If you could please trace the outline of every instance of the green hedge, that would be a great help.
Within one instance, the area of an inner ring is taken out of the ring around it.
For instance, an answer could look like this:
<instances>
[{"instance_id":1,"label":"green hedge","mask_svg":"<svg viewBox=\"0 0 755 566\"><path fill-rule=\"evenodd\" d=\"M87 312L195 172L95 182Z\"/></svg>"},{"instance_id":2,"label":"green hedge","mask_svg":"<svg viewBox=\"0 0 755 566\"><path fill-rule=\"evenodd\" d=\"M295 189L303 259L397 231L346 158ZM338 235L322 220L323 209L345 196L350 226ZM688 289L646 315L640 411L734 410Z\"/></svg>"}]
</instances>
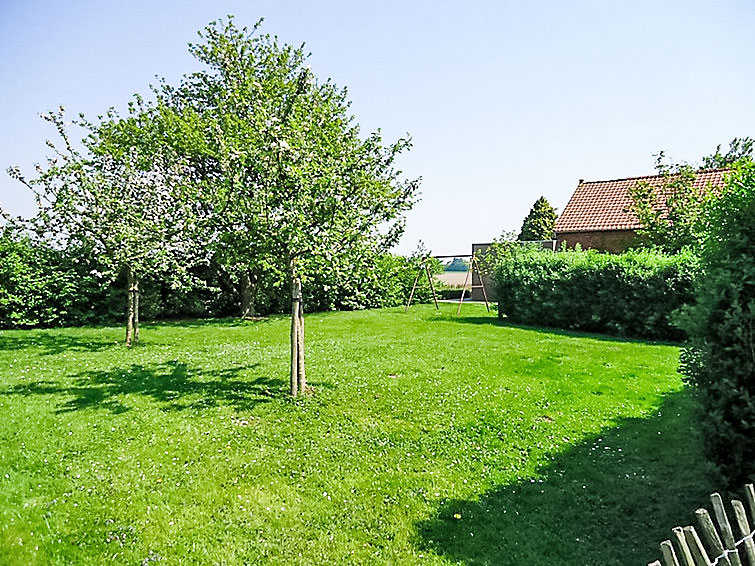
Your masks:
<instances>
[{"instance_id":1,"label":"green hedge","mask_svg":"<svg viewBox=\"0 0 755 566\"><path fill-rule=\"evenodd\" d=\"M708 232L702 251L700 276L696 282L694 303L685 307L679 317L680 324L688 333L690 340L681 357L683 373L687 382L695 387L701 399L700 419L708 454L721 473L728 488L733 489L755 478L755 323L755 182L755 164L748 162L735 167L731 178L719 198L710 201L704 210Z\"/></svg>"},{"instance_id":2,"label":"green hedge","mask_svg":"<svg viewBox=\"0 0 755 566\"><path fill-rule=\"evenodd\" d=\"M692 300L692 287L697 265L694 254L686 252L675 255L667 255L647 250L629 251L620 255L578 250L551 252L538 249L510 247L498 249L495 265L495 285L500 317L506 316L512 322L617 335L678 340L684 335L670 320L671 313Z\"/></svg>"},{"instance_id":3,"label":"green hedge","mask_svg":"<svg viewBox=\"0 0 755 566\"><path fill-rule=\"evenodd\" d=\"M100 268L83 250L59 250L21 235L8 228L0 229L0 324L0 328L19 328L69 326L88 324L118 324L125 320L125 276L120 276L113 283L97 277ZM342 265L313 260L309 262L303 292L306 312L379 308L404 304L410 292L420 260L371 251ZM140 312L143 320L229 316L238 316L240 301L237 288L214 265L194 269L193 276L205 284L194 289L176 290L157 278L146 278L141 281ZM258 313L263 315L290 311L290 288L283 280L262 276L256 296L255 305ZM426 302L432 299L426 277L421 277L415 294L414 302ZM432 266L435 271L441 270L436 261Z\"/></svg>"}]
</instances>

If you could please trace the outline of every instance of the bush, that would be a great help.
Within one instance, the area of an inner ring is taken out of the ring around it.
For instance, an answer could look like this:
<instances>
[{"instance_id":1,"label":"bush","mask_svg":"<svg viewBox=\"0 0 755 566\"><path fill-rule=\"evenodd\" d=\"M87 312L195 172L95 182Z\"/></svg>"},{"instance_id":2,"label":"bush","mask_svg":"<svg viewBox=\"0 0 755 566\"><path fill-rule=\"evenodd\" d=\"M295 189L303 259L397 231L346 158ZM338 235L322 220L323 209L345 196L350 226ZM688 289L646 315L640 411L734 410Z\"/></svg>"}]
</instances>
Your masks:
<instances>
[{"instance_id":1,"label":"bush","mask_svg":"<svg viewBox=\"0 0 755 566\"><path fill-rule=\"evenodd\" d=\"M755 306L755 168L752 162L738 165L720 198L709 202L704 213L708 229L701 256L701 274L695 286L695 302L681 311L679 322L689 335L690 344L682 353L682 370L687 381L698 388L702 408L701 423L705 431L705 438L709 455L720 470L729 487L734 488L755 478L755 387L755 326L753 319Z\"/></svg>"},{"instance_id":2,"label":"bush","mask_svg":"<svg viewBox=\"0 0 755 566\"><path fill-rule=\"evenodd\" d=\"M453 258L452 262L445 266L444 271L451 272L465 272L469 270L469 262L457 257L458 258Z\"/></svg>"},{"instance_id":3,"label":"bush","mask_svg":"<svg viewBox=\"0 0 755 566\"><path fill-rule=\"evenodd\" d=\"M125 318L125 275L110 281L98 277L99 266L88 259L89 255L82 249L57 250L42 242L35 241L9 228L3 228L0 235L0 328L21 328L121 323ZM309 278L304 287L305 312L389 307L404 304L410 292L419 267L419 259L367 251L361 258L353 259L346 265L337 265L319 260L310 260ZM143 320L229 316L238 315L240 301L237 288L217 266L210 265L194 269L194 277L203 284L189 290L176 290L156 277L145 277L140 284L140 315ZM262 315L285 312L290 309L290 288L280 277L261 277L255 300L257 311ZM425 275L419 279L414 302L426 302L432 299ZM438 272L441 265L435 260L431 270Z\"/></svg>"},{"instance_id":4,"label":"bush","mask_svg":"<svg viewBox=\"0 0 755 566\"><path fill-rule=\"evenodd\" d=\"M567 329L649 338L680 339L684 334L671 323L671 313L682 305L691 301L696 262L694 254L686 252L671 256L647 250L634 250L618 255L588 250L563 251L555 253L532 247L526 248L508 246L497 250L495 264L495 287L500 316L506 315L513 322Z\"/></svg>"},{"instance_id":5,"label":"bush","mask_svg":"<svg viewBox=\"0 0 755 566\"><path fill-rule=\"evenodd\" d=\"M91 302L96 293L97 281L86 262L77 260L63 251L35 241L6 226L0 233L0 290L0 328L25 328L67 325L85 322L92 311Z\"/></svg>"},{"instance_id":6,"label":"bush","mask_svg":"<svg viewBox=\"0 0 755 566\"><path fill-rule=\"evenodd\" d=\"M397 306L405 303L410 293L420 265L419 258L408 258L387 253L367 255L340 268L324 266L317 267L303 289L305 311L352 310ZM415 290L413 302L429 302L432 298L431 291L426 277L423 272ZM437 273L441 270L440 263L432 260L431 272Z\"/></svg>"}]
</instances>

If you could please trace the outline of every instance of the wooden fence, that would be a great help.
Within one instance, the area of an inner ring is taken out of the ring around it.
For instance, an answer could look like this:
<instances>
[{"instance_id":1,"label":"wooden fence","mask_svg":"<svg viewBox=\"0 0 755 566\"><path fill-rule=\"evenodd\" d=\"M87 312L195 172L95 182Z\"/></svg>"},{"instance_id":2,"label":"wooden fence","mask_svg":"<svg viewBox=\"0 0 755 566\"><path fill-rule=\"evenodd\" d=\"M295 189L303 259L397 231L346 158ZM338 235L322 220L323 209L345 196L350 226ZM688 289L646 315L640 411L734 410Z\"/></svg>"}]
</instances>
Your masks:
<instances>
[{"instance_id":1,"label":"wooden fence","mask_svg":"<svg viewBox=\"0 0 755 566\"><path fill-rule=\"evenodd\" d=\"M673 528L675 546L670 539L663 541L660 545L663 562L656 560L647 566L755 566L755 546L750 521L755 525L755 491L751 483L745 487L745 498L749 511L749 518L744 504L738 500L732 500L731 505L737 529L733 529L722 498L718 493L711 494L711 500L716 526L707 510L702 508L695 512L702 535L702 540L695 528L691 526Z\"/></svg>"}]
</instances>

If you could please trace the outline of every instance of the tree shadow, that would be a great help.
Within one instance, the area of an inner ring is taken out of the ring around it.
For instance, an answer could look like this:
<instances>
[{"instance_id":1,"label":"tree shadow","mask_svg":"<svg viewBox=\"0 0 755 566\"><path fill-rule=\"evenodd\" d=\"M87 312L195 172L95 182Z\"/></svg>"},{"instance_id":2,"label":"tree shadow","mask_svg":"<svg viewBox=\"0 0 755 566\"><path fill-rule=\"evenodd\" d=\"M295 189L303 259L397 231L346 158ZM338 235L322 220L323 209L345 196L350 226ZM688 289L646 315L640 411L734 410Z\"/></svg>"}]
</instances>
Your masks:
<instances>
[{"instance_id":1,"label":"tree shadow","mask_svg":"<svg viewBox=\"0 0 755 566\"><path fill-rule=\"evenodd\" d=\"M118 342L91 337L74 336L51 331L44 332L40 331L33 331L15 335L0 334L0 350L21 350L28 349L39 350L42 355L55 355L65 352L75 351L82 352L98 352L112 347Z\"/></svg>"},{"instance_id":2,"label":"tree shadow","mask_svg":"<svg viewBox=\"0 0 755 566\"><path fill-rule=\"evenodd\" d=\"M585 338L609 342L636 343L640 344L681 346L681 342L675 341L654 340L628 336L621 336L581 331L536 326L512 322L505 319L500 319L493 313L489 316L459 316L443 314L432 317L427 317L427 321L440 322L453 322L462 324L485 325L520 329L561 336Z\"/></svg>"},{"instance_id":3,"label":"tree shadow","mask_svg":"<svg viewBox=\"0 0 755 566\"><path fill-rule=\"evenodd\" d=\"M160 319L142 322L141 328L160 327L212 327L216 326L221 327L239 327L267 323L283 318L288 318L289 315L270 315L258 317L243 319L239 317L210 318L195 318L191 319L173 318Z\"/></svg>"},{"instance_id":4,"label":"tree shadow","mask_svg":"<svg viewBox=\"0 0 755 566\"><path fill-rule=\"evenodd\" d=\"M231 405L240 410L249 410L280 395L287 385L284 381L255 375L253 371L259 364L214 370L191 369L185 364L174 360L150 367L134 364L129 367L103 371L87 371L73 376L73 382L69 387L49 380L16 385L0 393L4 395L49 395L70 397L57 408L60 413L92 408L106 409L114 413L120 413L130 410L124 402L125 395L139 395L149 397L161 405L162 409L167 411L205 408L220 405Z\"/></svg>"},{"instance_id":5,"label":"tree shadow","mask_svg":"<svg viewBox=\"0 0 755 566\"><path fill-rule=\"evenodd\" d=\"M532 479L495 487L475 500L451 500L440 506L436 516L418 525L419 546L468 565L551 564L596 564L607 565L646 564L660 557L659 542L669 537L672 527L691 524L695 509L705 504L712 488L708 464L695 459L700 456L700 439L690 429L693 406L691 394L685 391L668 397L652 419L627 419L616 427L581 443L558 455Z\"/></svg>"},{"instance_id":6,"label":"tree shadow","mask_svg":"<svg viewBox=\"0 0 755 566\"><path fill-rule=\"evenodd\" d=\"M0 351L7 351L31 349L42 355L55 355L65 352L96 352L105 350L124 343L124 339L112 340L106 340L92 336L70 335L54 330L30 330L28 331L14 331L10 335L0 330ZM240 327L268 323L287 317L287 315L273 315L252 319L228 318L206 319L177 319L162 321L151 321L142 323L142 329L147 329L167 327L172 328L231 327ZM83 328L92 329L112 328L112 325L89 325ZM125 326L123 331L125 336Z\"/></svg>"}]
</instances>

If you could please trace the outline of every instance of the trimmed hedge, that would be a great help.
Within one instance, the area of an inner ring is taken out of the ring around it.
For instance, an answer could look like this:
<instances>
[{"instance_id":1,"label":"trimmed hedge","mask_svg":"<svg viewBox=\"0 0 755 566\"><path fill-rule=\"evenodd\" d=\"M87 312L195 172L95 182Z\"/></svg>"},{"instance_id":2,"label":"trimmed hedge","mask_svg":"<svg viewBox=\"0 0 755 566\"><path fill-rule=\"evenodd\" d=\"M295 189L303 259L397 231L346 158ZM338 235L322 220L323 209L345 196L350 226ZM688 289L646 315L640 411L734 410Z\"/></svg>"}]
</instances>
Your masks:
<instances>
[{"instance_id":1,"label":"trimmed hedge","mask_svg":"<svg viewBox=\"0 0 755 566\"><path fill-rule=\"evenodd\" d=\"M530 248L509 247L498 250L495 266L495 286L500 318L506 316L511 322L624 336L678 340L685 336L671 321L671 312L692 301L693 285L697 264L695 256L687 251L673 256L647 250L632 250L620 255L603 253L592 250L575 250L552 252Z\"/></svg>"}]
</instances>

